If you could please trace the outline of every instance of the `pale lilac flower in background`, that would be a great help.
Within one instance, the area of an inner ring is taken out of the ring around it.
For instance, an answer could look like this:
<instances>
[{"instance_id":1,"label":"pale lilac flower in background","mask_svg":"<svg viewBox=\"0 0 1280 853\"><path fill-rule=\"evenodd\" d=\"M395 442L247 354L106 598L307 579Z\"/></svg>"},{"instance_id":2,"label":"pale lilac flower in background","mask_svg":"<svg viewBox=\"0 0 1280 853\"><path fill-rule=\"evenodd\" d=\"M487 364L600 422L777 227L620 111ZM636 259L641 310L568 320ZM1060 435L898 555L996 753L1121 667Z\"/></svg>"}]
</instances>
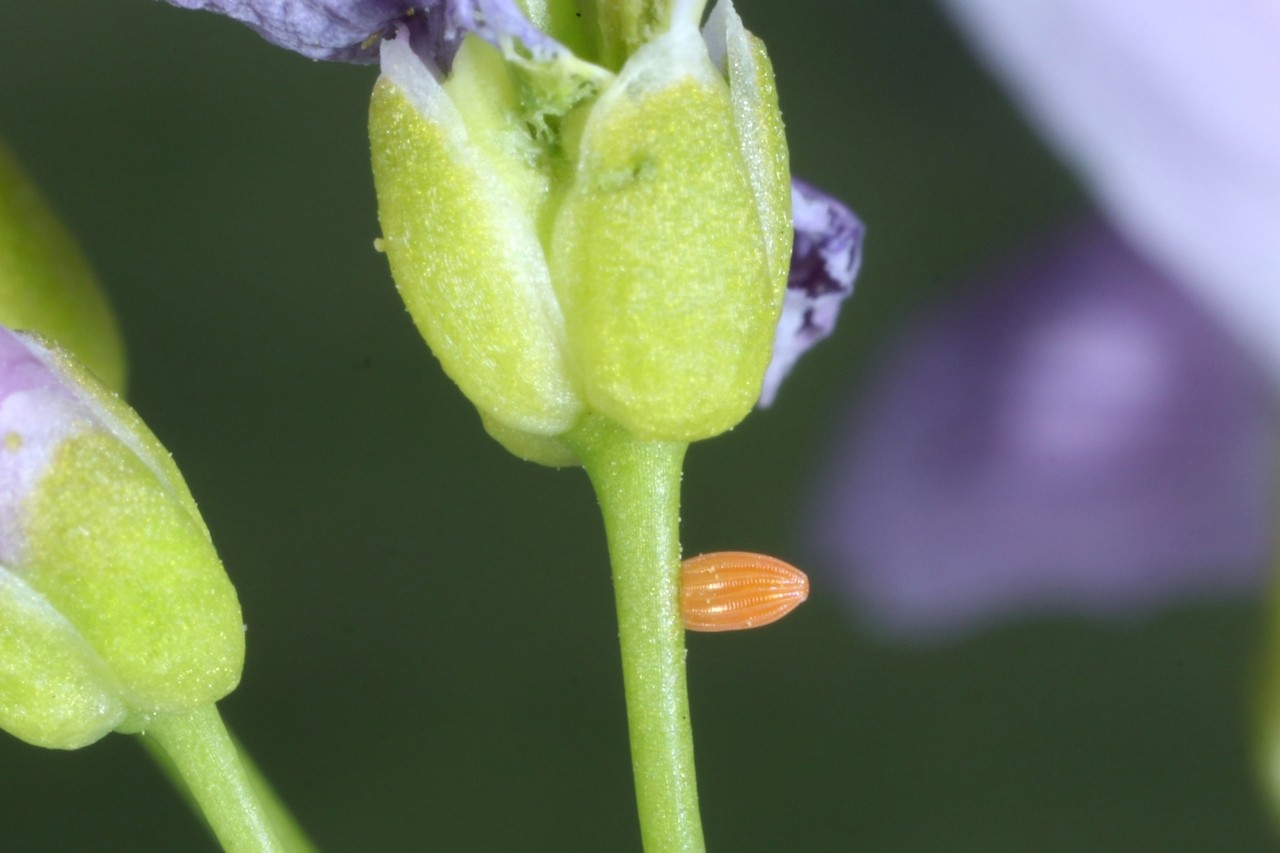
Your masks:
<instances>
[{"instance_id":1,"label":"pale lilac flower in background","mask_svg":"<svg viewBox=\"0 0 1280 853\"><path fill-rule=\"evenodd\" d=\"M1259 589L1272 549L1275 422L1272 391L1280 366L1280 6L1268 0L1126 0L945 0L956 21L1045 138L1079 173L1123 238L1095 225L1046 248L1005 273L1003 282L928 320L889 357L851 427L822 499L818 539L871 621L888 631L915 635L969 630L1003 616L1042 611L1121 614L1196 595L1219 596Z\"/></svg>"},{"instance_id":2,"label":"pale lilac flower in background","mask_svg":"<svg viewBox=\"0 0 1280 853\"><path fill-rule=\"evenodd\" d=\"M1046 612L1114 615L1145 611L1184 597L1236 595L1261 588L1272 542L1275 423L1271 385L1238 344L1174 284L1101 224L1074 229L1004 270L991 285L972 290L901 337L859 399L840 454L826 470L811 538L866 620L885 633L920 637L967 631L1009 615Z\"/></svg>"},{"instance_id":3,"label":"pale lilac flower in background","mask_svg":"<svg viewBox=\"0 0 1280 853\"><path fill-rule=\"evenodd\" d=\"M1082 176L1111 221L1139 251L1172 274L1256 350L1266 366L1280 377L1280 4L1272 0L946 0L955 19L1044 136Z\"/></svg>"}]
</instances>

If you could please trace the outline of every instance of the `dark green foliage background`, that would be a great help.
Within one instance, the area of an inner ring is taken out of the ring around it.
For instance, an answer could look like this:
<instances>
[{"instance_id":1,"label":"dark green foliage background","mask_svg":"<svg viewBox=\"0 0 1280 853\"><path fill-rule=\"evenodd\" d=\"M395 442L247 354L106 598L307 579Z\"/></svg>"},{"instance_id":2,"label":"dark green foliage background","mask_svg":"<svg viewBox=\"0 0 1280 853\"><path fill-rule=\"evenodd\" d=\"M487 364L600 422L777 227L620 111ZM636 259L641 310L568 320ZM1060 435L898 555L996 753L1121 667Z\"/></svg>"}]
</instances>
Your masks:
<instances>
[{"instance_id":1,"label":"dark green foliage background","mask_svg":"<svg viewBox=\"0 0 1280 853\"><path fill-rule=\"evenodd\" d=\"M271 47L232 23L147 0L7 2L0 11L0 128L79 237L114 298L131 350L131 401L179 461L241 595L250 633L246 677L223 711L324 849L338 851L637 851L610 583L600 527L584 476L522 464L494 445L418 339L371 244L377 232L363 117L375 69L313 63ZM1274 844L1252 784L1246 715L1261 617L1251 605L1190 607L1133 625L1028 620L945 648L890 647L863 633L802 538L810 493L867 361L911 312L1016 241L1086 206L1078 190L976 66L933 6L919 1L739 0L744 19L771 45L798 172L853 202L872 231L863 283L838 337L808 359L773 409L689 453L684 518L687 552L741 547L781 554L812 570L815 595L798 616L759 634L690 637L690 676L708 842L715 851L1025 851L1268 850ZM209 849L210 842L131 739L114 736L74 754L46 752L0 738L0 849L160 851Z\"/></svg>"}]
</instances>

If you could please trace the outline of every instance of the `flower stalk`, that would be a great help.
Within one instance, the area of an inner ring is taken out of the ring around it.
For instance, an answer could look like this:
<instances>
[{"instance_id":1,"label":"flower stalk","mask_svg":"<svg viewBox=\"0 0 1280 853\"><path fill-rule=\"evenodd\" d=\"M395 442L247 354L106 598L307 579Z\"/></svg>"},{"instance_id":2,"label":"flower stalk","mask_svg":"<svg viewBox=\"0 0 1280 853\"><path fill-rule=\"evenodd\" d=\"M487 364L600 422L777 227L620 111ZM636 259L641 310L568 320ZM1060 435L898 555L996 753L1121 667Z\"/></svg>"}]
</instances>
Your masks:
<instances>
[{"instance_id":1,"label":"flower stalk","mask_svg":"<svg viewBox=\"0 0 1280 853\"><path fill-rule=\"evenodd\" d=\"M227 732L256 798L256 805L251 806L260 809L284 853L316 853L316 847L239 739L228 728ZM156 738L143 736L138 740L194 813L208 824L208 820L178 765Z\"/></svg>"},{"instance_id":2,"label":"flower stalk","mask_svg":"<svg viewBox=\"0 0 1280 853\"><path fill-rule=\"evenodd\" d=\"M271 819L286 814L280 807L269 808L259 795L260 783L248 772L215 706L211 705L185 714L159 717L150 723L142 734L160 747L171 761L192 799L227 853L284 853L306 850L308 846L285 846L278 838ZM294 832L292 837L303 838L300 832Z\"/></svg>"},{"instance_id":3,"label":"flower stalk","mask_svg":"<svg viewBox=\"0 0 1280 853\"><path fill-rule=\"evenodd\" d=\"M603 419L590 418L568 435L568 442L581 459L597 496L603 517L613 574L636 796L644 849L650 853L692 853L705 850L699 813L691 725L686 683L684 634L680 601L679 501L682 466L687 444L641 440Z\"/></svg>"}]
</instances>

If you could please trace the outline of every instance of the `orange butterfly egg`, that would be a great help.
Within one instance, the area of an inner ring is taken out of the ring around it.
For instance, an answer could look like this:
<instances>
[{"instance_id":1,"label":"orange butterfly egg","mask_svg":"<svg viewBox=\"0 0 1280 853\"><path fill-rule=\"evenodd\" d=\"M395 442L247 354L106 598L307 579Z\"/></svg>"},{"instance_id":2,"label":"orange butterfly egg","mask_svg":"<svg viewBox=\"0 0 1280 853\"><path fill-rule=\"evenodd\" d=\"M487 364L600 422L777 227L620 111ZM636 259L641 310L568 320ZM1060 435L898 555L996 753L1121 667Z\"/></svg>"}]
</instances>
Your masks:
<instances>
[{"instance_id":1,"label":"orange butterfly egg","mask_svg":"<svg viewBox=\"0 0 1280 853\"><path fill-rule=\"evenodd\" d=\"M705 554L684 560L682 564L682 613L686 630L711 632L739 630L761 626L778 620L807 599L810 584L806 575L786 562L762 554L730 551Z\"/></svg>"}]
</instances>

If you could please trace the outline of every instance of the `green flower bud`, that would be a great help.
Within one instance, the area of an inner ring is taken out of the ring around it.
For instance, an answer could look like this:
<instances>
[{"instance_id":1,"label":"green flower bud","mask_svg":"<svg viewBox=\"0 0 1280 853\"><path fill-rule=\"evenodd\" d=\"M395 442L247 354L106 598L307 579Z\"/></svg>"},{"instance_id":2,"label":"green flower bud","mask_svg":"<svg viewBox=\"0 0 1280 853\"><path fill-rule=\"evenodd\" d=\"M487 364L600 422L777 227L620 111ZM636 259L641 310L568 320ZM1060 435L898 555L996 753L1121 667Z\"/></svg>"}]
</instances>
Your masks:
<instances>
[{"instance_id":1,"label":"green flower bud","mask_svg":"<svg viewBox=\"0 0 1280 853\"><path fill-rule=\"evenodd\" d=\"M0 329L0 727L33 744L74 749L112 730L138 731L155 716L190 712L220 699L238 684L244 655L243 623L236 595L220 564L195 504L170 457L132 411L67 355L37 339Z\"/></svg>"},{"instance_id":2,"label":"green flower bud","mask_svg":"<svg viewBox=\"0 0 1280 853\"><path fill-rule=\"evenodd\" d=\"M643 439L690 442L726 431L743 418L759 398L785 288L791 236L787 158L770 67L761 44L746 32L729 2L723 2L701 34L689 19L695 6L679 3L654 20L667 27L628 54L617 75L544 45L530 58L505 39L499 48L470 36L457 51L448 78L411 48L407 29L382 45L383 76L374 90L370 127L384 248L410 313L445 369L480 411L488 432L519 456L563 465L574 457L557 439L590 412L604 415Z\"/></svg>"},{"instance_id":3,"label":"green flower bud","mask_svg":"<svg viewBox=\"0 0 1280 853\"><path fill-rule=\"evenodd\" d=\"M82 253L5 146L0 143L0 325L36 331L60 343L98 375L111 389L123 390L125 375L124 350L112 311Z\"/></svg>"}]
</instances>

